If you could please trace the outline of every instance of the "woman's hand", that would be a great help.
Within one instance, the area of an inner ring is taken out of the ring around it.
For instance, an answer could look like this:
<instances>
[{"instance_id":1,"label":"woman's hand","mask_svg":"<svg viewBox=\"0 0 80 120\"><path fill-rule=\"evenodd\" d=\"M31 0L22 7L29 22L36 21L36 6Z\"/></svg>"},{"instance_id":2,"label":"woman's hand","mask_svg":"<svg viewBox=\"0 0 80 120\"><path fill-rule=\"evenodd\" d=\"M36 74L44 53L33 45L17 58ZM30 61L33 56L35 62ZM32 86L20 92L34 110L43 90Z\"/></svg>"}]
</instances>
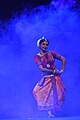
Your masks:
<instances>
[{"instance_id":1,"label":"woman's hand","mask_svg":"<svg viewBox=\"0 0 80 120\"><path fill-rule=\"evenodd\" d=\"M63 72L62 68L60 71L56 69L55 68L54 73L55 75L59 75L63 73Z\"/></svg>"}]
</instances>

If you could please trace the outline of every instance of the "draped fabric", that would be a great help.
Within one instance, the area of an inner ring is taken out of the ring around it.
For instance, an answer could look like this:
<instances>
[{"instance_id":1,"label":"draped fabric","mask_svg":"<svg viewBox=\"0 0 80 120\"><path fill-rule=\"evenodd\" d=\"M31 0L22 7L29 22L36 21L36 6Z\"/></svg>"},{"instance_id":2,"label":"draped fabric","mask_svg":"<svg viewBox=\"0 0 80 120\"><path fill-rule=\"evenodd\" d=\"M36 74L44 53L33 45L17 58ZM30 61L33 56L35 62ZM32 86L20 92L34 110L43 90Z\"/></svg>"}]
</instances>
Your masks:
<instances>
[{"instance_id":1,"label":"draped fabric","mask_svg":"<svg viewBox=\"0 0 80 120\"><path fill-rule=\"evenodd\" d=\"M54 76L50 76L46 77L44 75L41 79L36 85L33 90L33 94L37 102L38 108L40 110L49 110L58 111L60 110L60 106L62 105L64 101L64 97L65 91L64 86L62 82L61 77L56 75L52 75ZM43 56L38 55L35 57L35 61L37 65L44 65L42 66L47 68L47 64L49 64L49 68L48 66L49 69L53 69L55 68L54 64L54 60L56 59L60 59L60 57L62 57L57 54L53 52L50 52L45 55ZM42 84L39 83L42 82Z\"/></svg>"}]
</instances>

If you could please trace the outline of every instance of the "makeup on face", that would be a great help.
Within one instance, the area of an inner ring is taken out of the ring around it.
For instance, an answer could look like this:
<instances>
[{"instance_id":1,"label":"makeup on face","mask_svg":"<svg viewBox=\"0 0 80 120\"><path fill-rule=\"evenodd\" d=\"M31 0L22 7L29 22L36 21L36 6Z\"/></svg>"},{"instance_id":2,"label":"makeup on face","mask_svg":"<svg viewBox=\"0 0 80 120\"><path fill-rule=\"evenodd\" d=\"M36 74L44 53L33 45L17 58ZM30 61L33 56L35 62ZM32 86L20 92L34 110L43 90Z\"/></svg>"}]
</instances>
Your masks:
<instances>
[{"instance_id":1,"label":"makeup on face","mask_svg":"<svg viewBox=\"0 0 80 120\"><path fill-rule=\"evenodd\" d=\"M48 46L48 44L46 43L41 43L44 45Z\"/></svg>"},{"instance_id":2,"label":"makeup on face","mask_svg":"<svg viewBox=\"0 0 80 120\"><path fill-rule=\"evenodd\" d=\"M45 41L40 44L40 48L42 51L46 51L48 47L48 43L49 42Z\"/></svg>"}]
</instances>

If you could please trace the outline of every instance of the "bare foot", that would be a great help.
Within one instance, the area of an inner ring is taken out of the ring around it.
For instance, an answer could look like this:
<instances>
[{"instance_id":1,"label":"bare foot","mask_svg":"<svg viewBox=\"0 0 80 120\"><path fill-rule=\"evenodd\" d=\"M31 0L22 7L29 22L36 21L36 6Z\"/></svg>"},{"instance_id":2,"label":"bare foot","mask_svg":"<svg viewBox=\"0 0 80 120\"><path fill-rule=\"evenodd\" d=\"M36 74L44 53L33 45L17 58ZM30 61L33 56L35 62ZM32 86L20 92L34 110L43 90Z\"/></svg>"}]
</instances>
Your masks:
<instances>
[{"instance_id":1,"label":"bare foot","mask_svg":"<svg viewBox=\"0 0 80 120\"><path fill-rule=\"evenodd\" d=\"M50 118L52 118L56 117L52 114L47 116Z\"/></svg>"},{"instance_id":2,"label":"bare foot","mask_svg":"<svg viewBox=\"0 0 80 120\"><path fill-rule=\"evenodd\" d=\"M53 115L51 111L48 111L48 117L51 118L55 117L54 114Z\"/></svg>"}]
</instances>

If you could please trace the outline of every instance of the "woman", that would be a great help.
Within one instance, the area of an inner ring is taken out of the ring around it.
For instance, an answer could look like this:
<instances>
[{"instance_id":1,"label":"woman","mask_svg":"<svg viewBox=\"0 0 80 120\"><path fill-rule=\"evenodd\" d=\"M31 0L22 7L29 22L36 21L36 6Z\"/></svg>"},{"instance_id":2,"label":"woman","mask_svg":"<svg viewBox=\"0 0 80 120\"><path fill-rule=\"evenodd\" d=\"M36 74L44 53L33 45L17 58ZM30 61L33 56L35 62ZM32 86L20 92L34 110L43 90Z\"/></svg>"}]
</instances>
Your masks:
<instances>
[{"instance_id":1,"label":"woman","mask_svg":"<svg viewBox=\"0 0 80 120\"><path fill-rule=\"evenodd\" d=\"M49 45L49 41L43 37L42 38L38 40L37 45L40 49L40 51L35 57L35 62L39 68L42 72L42 76L43 75L40 81L38 82L33 91L33 94L37 102L38 108L40 110L47 110L48 112L48 116L50 117L54 117L53 111L54 113L54 111L58 111L60 110L60 106L63 104L64 100L64 96L65 90L61 79L60 76L63 72L65 67L65 62L66 62L65 58L58 54L54 52L47 51L48 45ZM57 70L54 64L55 59L57 59L61 61L62 61L62 66L61 70Z\"/></svg>"}]
</instances>

